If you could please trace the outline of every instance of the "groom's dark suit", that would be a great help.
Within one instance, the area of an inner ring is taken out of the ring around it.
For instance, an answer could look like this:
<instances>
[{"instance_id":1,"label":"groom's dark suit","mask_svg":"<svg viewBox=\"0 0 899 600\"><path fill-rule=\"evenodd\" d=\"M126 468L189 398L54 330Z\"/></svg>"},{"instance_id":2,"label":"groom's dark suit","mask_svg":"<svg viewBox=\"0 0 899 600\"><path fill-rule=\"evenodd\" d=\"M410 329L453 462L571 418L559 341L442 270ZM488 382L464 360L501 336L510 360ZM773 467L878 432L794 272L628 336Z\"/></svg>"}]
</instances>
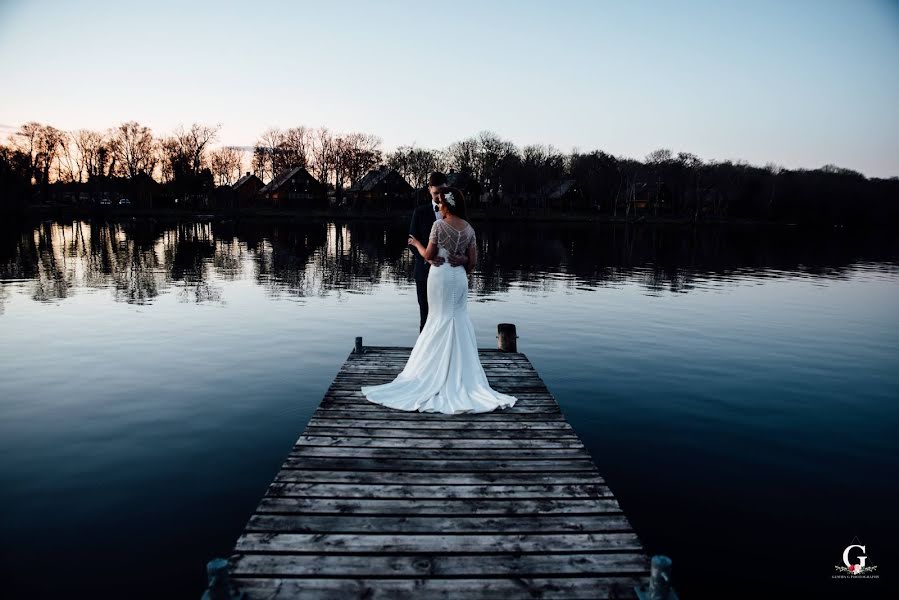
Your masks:
<instances>
[{"instance_id":1,"label":"groom's dark suit","mask_svg":"<svg viewBox=\"0 0 899 600\"><path fill-rule=\"evenodd\" d=\"M423 259L414 246L409 246L414 255L414 275L416 282L417 293L420 310L420 331L422 330L427 319L428 314L427 281L429 270L431 265ZM429 199L426 203L416 208L412 216L409 233L426 246L431 229L437 217L434 208L434 203Z\"/></svg>"}]
</instances>

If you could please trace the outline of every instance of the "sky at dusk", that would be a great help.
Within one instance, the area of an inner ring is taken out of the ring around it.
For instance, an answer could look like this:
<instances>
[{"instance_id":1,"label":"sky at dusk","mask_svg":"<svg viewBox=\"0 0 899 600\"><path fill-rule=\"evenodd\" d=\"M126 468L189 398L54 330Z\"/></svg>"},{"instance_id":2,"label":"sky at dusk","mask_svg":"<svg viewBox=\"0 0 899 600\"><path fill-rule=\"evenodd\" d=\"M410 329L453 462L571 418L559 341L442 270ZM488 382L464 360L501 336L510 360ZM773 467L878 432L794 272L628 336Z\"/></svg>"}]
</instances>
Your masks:
<instances>
[{"instance_id":1,"label":"sky at dusk","mask_svg":"<svg viewBox=\"0 0 899 600\"><path fill-rule=\"evenodd\" d=\"M180 124L221 124L220 144L250 146L267 127L326 126L336 132L363 131L381 136L387 150L403 145L437 148L488 129L518 144L549 143L561 151L601 149L616 155L640 158L659 147L696 153L700 158L811 168L831 163L880 177L899 176L899 4L896 0L695 2L514 1L255 2L191 1L121 2L29 0L0 0L0 138L31 119L65 129L102 129L135 119L163 136Z\"/></svg>"}]
</instances>

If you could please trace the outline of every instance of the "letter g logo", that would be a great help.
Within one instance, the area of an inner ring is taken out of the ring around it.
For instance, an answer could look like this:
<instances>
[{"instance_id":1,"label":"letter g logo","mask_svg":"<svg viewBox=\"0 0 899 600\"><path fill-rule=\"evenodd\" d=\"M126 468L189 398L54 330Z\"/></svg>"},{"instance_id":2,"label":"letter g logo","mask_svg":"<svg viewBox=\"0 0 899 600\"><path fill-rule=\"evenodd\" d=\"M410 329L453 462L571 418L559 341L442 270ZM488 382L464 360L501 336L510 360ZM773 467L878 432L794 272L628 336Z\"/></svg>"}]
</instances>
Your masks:
<instances>
[{"instance_id":1,"label":"letter g logo","mask_svg":"<svg viewBox=\"0 0 899 600\"><path fill-rule=\"evenodd\" d=\"M844 564L848 567L852 566L849 561L849 553L852 548L860 548L862 552L866 552L865 546L861 545L851 545L846 547L843 554L843 558ZM860 562L858 566L865 567L866 556L862 555L858 557Z\"/></svg>"}]
</instances>

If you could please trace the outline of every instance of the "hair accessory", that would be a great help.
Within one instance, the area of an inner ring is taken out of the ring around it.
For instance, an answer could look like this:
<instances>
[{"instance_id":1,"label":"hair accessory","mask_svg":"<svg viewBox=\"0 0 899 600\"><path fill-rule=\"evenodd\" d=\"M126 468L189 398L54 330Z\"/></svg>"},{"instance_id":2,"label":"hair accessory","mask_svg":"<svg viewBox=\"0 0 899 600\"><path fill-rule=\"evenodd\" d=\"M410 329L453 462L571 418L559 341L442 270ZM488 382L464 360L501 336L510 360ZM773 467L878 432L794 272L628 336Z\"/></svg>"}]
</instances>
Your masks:
<instances>
[{"instance_id":1,"label":"hair accessory","mask_svg":"<svg viewBox=\"0 0 899 600\"><path fill-rule=\"evenodd\" d=\"M448 192L444 194L444 201L451 206L455 206L455 202L454 197L452 192Z\"/></svg>"}]
</instances>

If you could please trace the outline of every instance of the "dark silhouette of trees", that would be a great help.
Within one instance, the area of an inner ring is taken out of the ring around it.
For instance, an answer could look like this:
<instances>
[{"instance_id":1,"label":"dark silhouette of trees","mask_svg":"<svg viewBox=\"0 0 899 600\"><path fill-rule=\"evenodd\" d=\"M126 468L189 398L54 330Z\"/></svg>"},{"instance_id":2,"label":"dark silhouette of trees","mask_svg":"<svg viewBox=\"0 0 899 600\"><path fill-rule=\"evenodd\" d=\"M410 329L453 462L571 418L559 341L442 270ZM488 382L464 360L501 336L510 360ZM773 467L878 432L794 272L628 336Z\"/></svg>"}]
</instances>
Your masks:
<instances>
[{"instance_id":1,"label":"dark silhouette of trees","mask_svg":"<svg viewBox=\"0 0 899 600\"><path fill-rule=\"evenodd\" d=\"M771 163L762 167L739 161L704 160L694 154L663 148L651 152L642 160L615 156L601 150L561 152L551 146L532 144L519 147L490 130L453 143L441 150L402 146L385 155L378 136L356 132L336 134L327 129L298 126L287 129L271 128L260 135L249 158L252 171L265 182L292 168L303 167L338 197L373 168L383 164L395 170L415 188L424 188L429 171L455 171L473 179L477 190L469 200L471 209L489 209L493 215L517 211L519 207L542 207L543 214L588 212L615 220L663 219L692 222L744 219L792 223L847 224L895 222L899 214L899 178L869 178L852 170L828 164L818 169L786 169ZM230 185L244 173L244 154L236 147L213 148L219 128L194 124L188 129L180 128L168 137L157 138L149 128L131 120L103 133L87 130L65 132L39 122L26 122L0 149L0 196L5 206L26 204L35 199L48 200L50 187L69 186L68 197L129 192L139 180L143 198L151 198L163 188L170 198L190 198L188 205L206 206L213 187ZM576 201L549 196L571 182L576 182Z\"/></svg>"},{"instance_id":2,"label":"dark silhouette of trees","mask_svg":"<svg viewBox=\"0 0 899 600\"><path fill-rule=\"evenodd\" d=\"M14 136L15 147L27 157L28 161L29 180L34 182L42 198L46 199L51 176L51 171L67 138L63 132L49 125L45 125L35 122L28 122L22 126Z\"/></svg>"},{"instance_id":3,"label":"dark silhouette of trees","mask_svg":"<svg viewBox=\"0 0 899 600\"><path fill-rule=\"evenodd\" d=\"M591 205L598 210L614 209L616 203L623 199L626 186L626 182L621 170L620 161L613 156L601 151L594 151L588 154L572 153L569 160L569 175L578 181L585 196L591 200Z\"/></svg>"},{"instance_id":4,"label":"dark silhouette of trees","mask_svg":"<svg viewBox=\"0 0 899 600\"><path fill-rule=\"evenodd\" d=\"M5 209L9 210L24 208L30 199L31 179L31 160L25 153L16 148L0 146L0 210Z\"/></svg>"},{"instance_id":5,"label":"dark silhouette of trees","mask_svg":"<svg viewBox=\"0 0 899 600\"><path fill-rule=\"evenodd\" d=\"M216 185L221 186L229 186L235 183L239 179L242 174L243 152L241 149L233 147L221 147L209 153L210 168L214 176Z\"/></svg>"},{"instance_id":6,"label":"dark silhouette of trees","mask_svg":"<svg viewBox=\"0 0 899 600\"><path fill-rule=\"evenodd\" d=\"M133 121L124 123L111 130L109 143L114 163L113 174L124 177L133 178L139 175L152 175L159 161L158 144L149 128Z\"/></svg>"},{"instance_id":7,"label":"dark silhouette of trees","mask_svg":"<svg viewBox=\"0 0 899 600\"><path fill-rule=\"evenodd\" d=\"M446 162L440 151L418 148L411 146L401 146L387 156L386 165L397 171L415 188L423 188L427 186L428 174L434 171L444 171Z\"/></svg>"},{"instance_id":8,"label":"dark silhouette of trees","mask_svg":"<svg viewBox=\"0 0 899 600\"><path fill-rule=\"evenodd\" d=\"M252 169L261 179L269 181L281 173L297 167L304 167L320 182L337 190L350 187L370 169L382 161L381 140L377 136L357 132L336 135L326 128L312 129L300 126L285 130L274 128L265 131L260 137L253 150Z\"/></svg>"},{"instance_id":9,"label":"dark silhouette of trees","mask_svg":"<svg viewBox=\"0 0 899 600\"><path fill-rule=\"evenodd\" d=\"M74 142L81 157L81 163L86 181L97 178L109 177L112 173L113 161L113 154L109 137L99 132L88 130L79 130L74 135Z\"/></svg>"},{"instance_id":10,"label":"dark silhouette of trees","mask_svg":"<svg viewBox=\"0 0 899 600\"><path fill-rule=\"evenodd\" d=\"M163 140L163 157L168 169L173 173L179 170L192 174L198 174L207 164L207 154L210 144L216 139L219 127L210 127L197 124L193 124L189 130L179 127L172 136Z\"/></svg>"},{"instance_id":11,"label":"dark silhouette of trees","mask_svg":"<svg viewBox=\"0 0 899 600\"><path fill-rule=\"evenodd\" d=\"M160 144L162 172L170 184L170 188L177 198L182 199L190 206L206 206L208 197L214 186L214 182L208 156L210 144L216 139L219 128L194 124L189 129L177 128L173 135L162 140Z\"/></svg>"},{"instance_id":12,"label":"dark silhouette of trees","mask_svg":"<svg viewBox=\"0 0 899 600\"><path fill-rule=\"evenodd\" d=\"M333 181L335 189L339 190L350 187L360 179L372 168L382 162L383 156L380 146L382 141L377 136L361 133L350 133L343 135L339 135L334 138L332 147L333 155Z\"/></svg>"},{"instance_id":13,"label":"dark silhouette of trees","mask_svg":"<svg viewBox=\"0 0 899 600\"><path fill-rule=\"evenodd\" d=\"M252 166L253 170L262 180L269 181L280 173L296 167L308 167L312 157L313 137L314 133L311 129L301 126L284 130L272 128L264 132L257 141L253 151Z\"/></svg>"}]
</instances>

